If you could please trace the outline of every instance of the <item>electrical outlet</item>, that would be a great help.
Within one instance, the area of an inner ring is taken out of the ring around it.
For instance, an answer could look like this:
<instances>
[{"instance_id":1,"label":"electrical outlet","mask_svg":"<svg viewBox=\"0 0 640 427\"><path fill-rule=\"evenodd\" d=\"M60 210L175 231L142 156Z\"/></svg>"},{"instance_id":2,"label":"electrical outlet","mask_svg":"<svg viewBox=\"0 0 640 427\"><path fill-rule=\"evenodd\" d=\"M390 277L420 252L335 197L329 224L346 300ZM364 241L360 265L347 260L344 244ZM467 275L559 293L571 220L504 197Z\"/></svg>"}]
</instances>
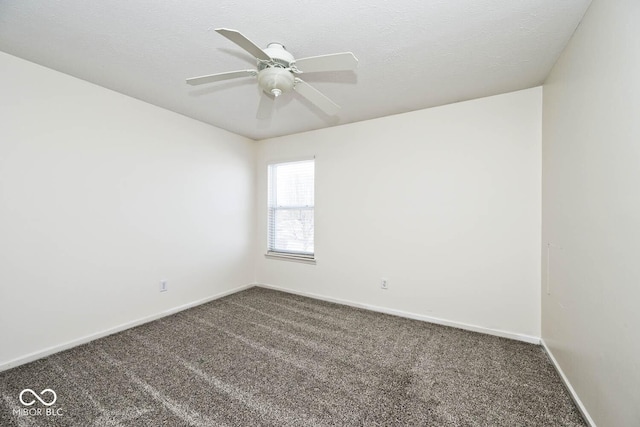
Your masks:
<instances>
[{"instance_id":1,"label":"electrical outlet","mask_svg":"<svg viewBox=\"0 0 640 427\"><path fill-rule=\"evenodd\" d=\"M159 290L160 292L164 292L168 291L168 287L167 280L161 280L160 283Z\"/></svg>"},{"instance_id":2,"label":"electrical outlet","mask_svg":"<svg viewBox=\"0 0 640 427\"><path fill-rule=\"evenodd\" d=\"M388 289L388 279L384 278L382 278L380 282L380 285L381 289L386 290Z\"/></svg>"}]
</instances>

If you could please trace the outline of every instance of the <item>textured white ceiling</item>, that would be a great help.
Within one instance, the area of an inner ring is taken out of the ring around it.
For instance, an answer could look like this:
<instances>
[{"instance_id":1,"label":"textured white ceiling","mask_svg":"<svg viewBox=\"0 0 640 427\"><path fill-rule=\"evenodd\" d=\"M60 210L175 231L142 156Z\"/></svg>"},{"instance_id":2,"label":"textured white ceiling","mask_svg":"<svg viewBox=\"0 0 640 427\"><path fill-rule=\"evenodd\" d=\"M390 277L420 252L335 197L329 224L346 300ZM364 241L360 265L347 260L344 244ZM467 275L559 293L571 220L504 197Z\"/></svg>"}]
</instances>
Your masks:
<instances>
[{"instance_id":1,"label":"textured white ceiling","mask_svg":"<svg viewBox=\"0 0 640 427\"><path fill-rule=\"evenodd\" d=\"M1 0L0 5L0 50L105 87L254 139L260 139L384 116L531 87L541 84L590 4L590 0L372 0L365 2L338 0L263 0L257 3L233 0L118 0L98 1L76 0L53 1L31 0ZM328 117L294 92L278 99L271 121L255 119L260 94L255 79L249 78L195 87L184 84L187 77L255 67L255 59L213 30L219 27L237 29L263 48L272 41L281 42L297 58L351 50L359 59L358 71L305 74L304 79L343 107L336 117Z\"/></svg>"}]
</instances>

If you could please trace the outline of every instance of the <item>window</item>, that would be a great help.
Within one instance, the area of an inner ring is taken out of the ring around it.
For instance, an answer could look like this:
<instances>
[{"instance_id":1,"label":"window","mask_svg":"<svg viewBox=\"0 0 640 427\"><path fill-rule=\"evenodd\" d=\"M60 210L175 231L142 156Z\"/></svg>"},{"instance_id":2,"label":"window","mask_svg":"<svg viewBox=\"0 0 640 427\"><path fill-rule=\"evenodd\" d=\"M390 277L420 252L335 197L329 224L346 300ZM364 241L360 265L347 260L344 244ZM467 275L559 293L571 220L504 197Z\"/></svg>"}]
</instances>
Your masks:
<instances>
[{"instance_id":1,"label":"window","mask_svg":"<svg viewBox=\"0 0 640 427\"><path fill-rule=\"evenodd\" d=\"M268 255L277 255L308 259L314 259L314 160L299 161L273 164L269 165L268 174Z\"/></svg>"}]
</instances>

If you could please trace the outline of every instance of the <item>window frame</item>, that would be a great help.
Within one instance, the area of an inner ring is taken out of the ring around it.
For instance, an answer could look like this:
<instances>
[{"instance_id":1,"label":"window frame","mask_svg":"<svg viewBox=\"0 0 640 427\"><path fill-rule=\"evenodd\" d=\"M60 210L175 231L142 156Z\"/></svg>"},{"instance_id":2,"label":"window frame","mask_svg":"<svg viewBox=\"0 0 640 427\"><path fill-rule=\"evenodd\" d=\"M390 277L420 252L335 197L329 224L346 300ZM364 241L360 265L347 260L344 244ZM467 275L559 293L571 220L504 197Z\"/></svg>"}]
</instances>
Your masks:
<instances>
[{"instance_id":1,"label":"window frame","mask_svg":"<svg viewBox=\"0 0 640 427\"><path fill-rule=\"evenodd\" d=\"M266 191L267 195L267 225L266 229L267 233L267 245L265 256L266 258L301 262L311 264L316 264L315 231L315 204L316 162L315 156L311 157L301 157L271 161L267 162L267 187ZM274 166L283 164L303 162L312 161L314 166L313 183L314 197L312 206L291 206L277 207L271 206L270 200L276 200L275 193L278 187L273 181L275 177L272 171ZM314 219L314 247L313 253L304 252L275 250L269 246L273 243L270 238L271 233L274 228L275 216L275 212L286 210L304 210L304 209L312 211Z\"/></svg>"}]
</instances>

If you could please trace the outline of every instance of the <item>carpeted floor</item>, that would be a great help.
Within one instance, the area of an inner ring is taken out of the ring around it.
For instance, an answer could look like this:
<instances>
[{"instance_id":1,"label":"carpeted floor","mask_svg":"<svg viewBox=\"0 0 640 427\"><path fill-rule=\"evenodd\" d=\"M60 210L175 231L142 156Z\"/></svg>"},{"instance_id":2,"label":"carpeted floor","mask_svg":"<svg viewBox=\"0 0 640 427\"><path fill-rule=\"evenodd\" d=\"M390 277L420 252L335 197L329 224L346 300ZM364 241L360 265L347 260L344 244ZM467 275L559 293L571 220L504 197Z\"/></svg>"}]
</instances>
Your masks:
<instances>
[{"instance_id":1,"label":"carpeted floor","mask_svg":"<svg viewBox=\"0 0 640 427\"><path fill-rule=\"evenodd\" d=\"M540 346L342 306L261 288L253 288L2 373L0 373L0 426L447 426L586 426ZM23 402L36 401L28 408L19 401L20 392L29 387L47 404L54 400L49 388L58 396L54 404L46 407L29 392L22 393Z\"/></svg>"}]
</instances>

